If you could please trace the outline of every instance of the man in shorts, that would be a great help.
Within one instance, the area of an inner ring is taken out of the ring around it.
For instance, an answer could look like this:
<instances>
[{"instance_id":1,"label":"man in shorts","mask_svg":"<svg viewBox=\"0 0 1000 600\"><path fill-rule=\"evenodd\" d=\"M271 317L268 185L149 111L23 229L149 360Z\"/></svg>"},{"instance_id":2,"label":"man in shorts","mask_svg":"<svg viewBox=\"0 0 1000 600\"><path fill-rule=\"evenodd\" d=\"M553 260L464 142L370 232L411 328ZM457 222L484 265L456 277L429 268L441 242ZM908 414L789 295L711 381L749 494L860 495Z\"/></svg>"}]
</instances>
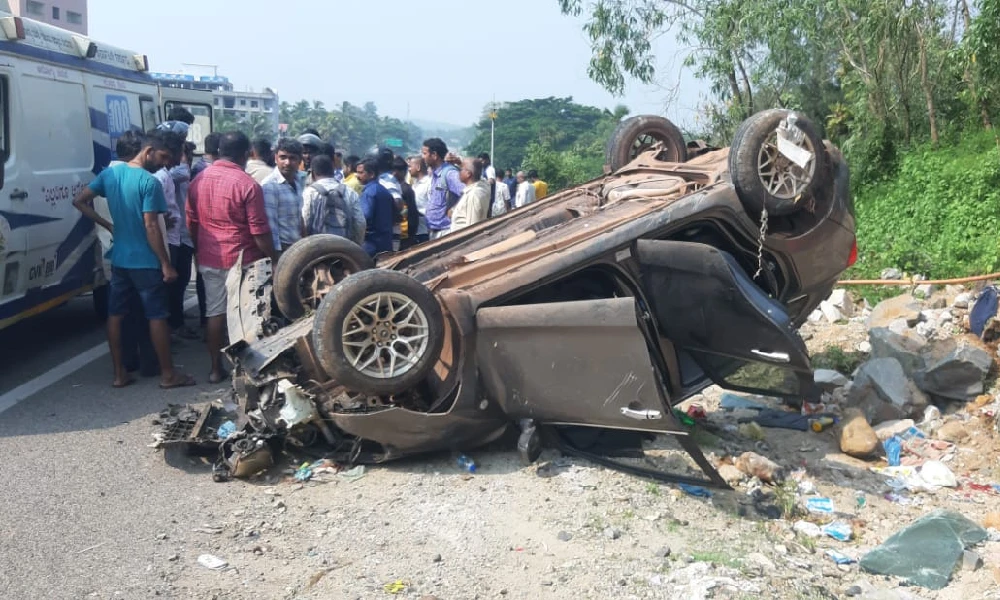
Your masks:
<instances>
[{"instance_id":1,"label":"man in shorts","mask_svg":"<svg viewBox=\"0 0 1000 600\"><path fill-rule=\"evenodd\" d=\"M251 144L247 136L239 132L226 132L221 136L218 159L191 183L186 209L187 224L194 243L198 269L204 280L206 294L207 340L211 363L209 381L216 384L224 379L221 363L221 352L225 342L227 303L226 279L229 271L243 252L243 264L247 266L264 257L275 260L275 250L261 186L245 172Z\"/></svg>"},{"instance_id":2,"label":"man in shorts","mask_svg":"<svg viewBox=\"0 0 1000 600\"><path fill-rule=\"evenodd\" d=\"M134 297L138 296L149 325L150 335L160 368L161 387L165 389L194 385L195 381L187 375L174 369L170 347L170 330L166 320L169 314L167 285L178 277L171 263L158 216L168 210L160 183L152 174L171 162L173 155L169 133L162 131L151 131L144 138L140 152L127 163L104 169L74 200L74 206L89 218L112 234L115 240L111 250L112 275L110 284L107 332L114 369L113 387L125 387L133 382L123 363L122 340L122 326ZM106 197L112 222L100 216L94 208L94 199L98 196Z\"/></svg>"}]
</instances>

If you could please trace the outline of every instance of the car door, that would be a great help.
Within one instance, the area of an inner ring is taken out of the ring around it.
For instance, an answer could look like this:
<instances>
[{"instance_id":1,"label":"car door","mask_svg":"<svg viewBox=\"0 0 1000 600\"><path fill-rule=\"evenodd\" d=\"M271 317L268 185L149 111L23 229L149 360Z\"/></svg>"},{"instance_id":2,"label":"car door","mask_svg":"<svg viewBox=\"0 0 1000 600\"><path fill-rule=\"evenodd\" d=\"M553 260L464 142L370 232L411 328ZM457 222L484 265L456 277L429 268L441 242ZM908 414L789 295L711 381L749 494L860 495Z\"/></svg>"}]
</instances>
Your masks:
<instances>
[{"instance_id":1,"label":"car door","mask_svg":"<svg viewBox=\"0 0 1000 600\"><path fill-rule=\"evenodd\" d=\"M660 334L669 339L677 351L682 387L688 390L700 389L708 378L724 388L789 398L808 398L815 395L811 368L805 344L796 332L784 307L764 293L747 275L730 254L705 244L677 241L639 240L635 246L635 254L640 268L642 285Z\"/></svg>"},{"instance_id":2,"label":"car door","mask_svg":"<svg viewBox=\"0 0 1000 600\"><path fill-rule=\"evenodd\" d=\"M482 308L477 312L476 359L485 397L500 403L505 413L512 419L531 419L545 424L579 425L661 432L681 432L677 421L668 417L670 409L660 375L652 359L635 297L604 299Z\"/></svg>"},{"instance_id":3,"label":"car door","mask_svg":"<svg viewBox=\"0 0 1000 600\"><path fill-rule=\"evenodd\" d=\"M14 65L1 65L0 70L0 154L0 240L0 306L23 294L22 274L26 272L25 255L27 248L27 229L35 221L26 211L25 202L28 196L18 155L13 146L12 124L16 121L17 98L16 89L17 80ZM6 309L0 307L0 322L11 316Z\"/></svg>"}]
</instances>

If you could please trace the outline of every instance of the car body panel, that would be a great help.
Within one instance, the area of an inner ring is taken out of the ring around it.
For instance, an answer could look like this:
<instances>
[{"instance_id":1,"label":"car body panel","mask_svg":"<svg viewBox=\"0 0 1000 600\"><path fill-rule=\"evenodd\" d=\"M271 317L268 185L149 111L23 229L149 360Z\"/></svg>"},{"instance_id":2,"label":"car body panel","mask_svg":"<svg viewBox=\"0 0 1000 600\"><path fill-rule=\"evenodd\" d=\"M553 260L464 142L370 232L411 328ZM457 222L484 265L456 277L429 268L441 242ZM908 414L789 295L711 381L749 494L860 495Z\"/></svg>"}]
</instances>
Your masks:
<instances>
[{"instance_id":1,"label":"car body panel","mask_svg":"<svg viewBox=\"0 0 1000 600\"><path fill-rule=\"evenodd\" d=\"M625 298L483 308L477 314L477 339L476 354L482 383L487 396L499 402L505 414L513 420L528 419L551 424L573 424L663 432L673 430L673 421L664 417L671 407L661 400L660 377L655 371L645 339L639 327L635 298Z\"/></svg>"}]
</instances>

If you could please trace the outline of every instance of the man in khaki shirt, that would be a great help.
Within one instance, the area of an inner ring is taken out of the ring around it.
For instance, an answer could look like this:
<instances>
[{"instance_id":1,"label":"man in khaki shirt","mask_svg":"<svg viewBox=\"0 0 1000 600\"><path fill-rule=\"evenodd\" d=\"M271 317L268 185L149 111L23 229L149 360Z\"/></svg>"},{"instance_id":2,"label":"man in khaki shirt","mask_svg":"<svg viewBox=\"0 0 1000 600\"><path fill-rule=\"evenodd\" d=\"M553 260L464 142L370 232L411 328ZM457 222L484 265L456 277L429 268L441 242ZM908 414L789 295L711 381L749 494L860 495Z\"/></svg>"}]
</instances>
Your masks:
<instances>
[{"instance_id":1,"label":"man in khaki shirt","mask_svg":"<svg viewBox=\"0 0 1000 600\"><path fill-rule=\"evenodd\" d=\"M483 162L477 158L465 158L461 163L461 169L459 175L460 181L465 184L465 188L458 202L451 212L451 224L449 232L451 233L479 222L485 220L487 216L491 198L490 186L487 182L482 180Z\"/></svg>"}]
</instances>

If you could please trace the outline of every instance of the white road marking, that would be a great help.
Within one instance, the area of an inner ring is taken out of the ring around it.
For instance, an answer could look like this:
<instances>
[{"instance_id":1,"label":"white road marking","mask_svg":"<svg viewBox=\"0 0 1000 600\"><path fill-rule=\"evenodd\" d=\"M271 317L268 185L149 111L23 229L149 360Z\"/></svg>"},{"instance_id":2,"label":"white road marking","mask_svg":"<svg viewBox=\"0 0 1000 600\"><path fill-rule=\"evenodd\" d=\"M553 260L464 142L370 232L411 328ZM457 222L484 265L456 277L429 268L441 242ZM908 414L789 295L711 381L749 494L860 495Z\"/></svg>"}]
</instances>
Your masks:
<instances>
[{"instance_id":1,"label":"white road marking","mask_svg":"<svg viewBox=\"0 0 1000 600\"><path fill-rule=\"evenodd\" d=\"M75 356L33 379L9 391L0 396L0 414L77 371L85 366L109 353L107 341ZM184 302L185 311L197 306L197 297L193 297Z\"/></svg>"}]
</instances>

